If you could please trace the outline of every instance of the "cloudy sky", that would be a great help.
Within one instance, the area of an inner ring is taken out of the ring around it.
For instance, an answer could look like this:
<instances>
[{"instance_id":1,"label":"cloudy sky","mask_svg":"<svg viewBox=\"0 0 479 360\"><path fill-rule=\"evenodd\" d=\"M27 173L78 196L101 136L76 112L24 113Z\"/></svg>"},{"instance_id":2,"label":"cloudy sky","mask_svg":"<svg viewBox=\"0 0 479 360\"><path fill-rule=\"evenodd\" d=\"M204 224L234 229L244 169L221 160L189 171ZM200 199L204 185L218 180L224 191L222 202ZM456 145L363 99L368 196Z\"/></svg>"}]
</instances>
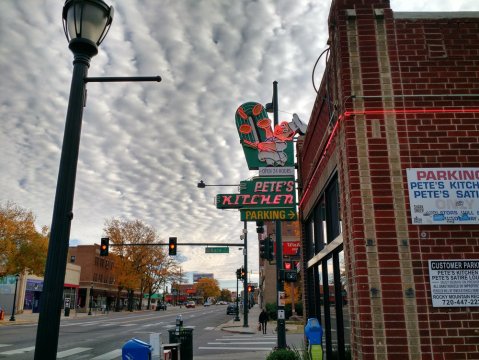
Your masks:
<instances>
[{"instance_id":1,"label":"cloudy sky","mask_svg":"<svg viewBox=\"0 0 479 360\"><path fill-rule=\"evenodd\" d=\"M246 101L271 102L273 81L278 80L280 119L290 121L293 111L307 124L315 97L311 81L313 66L319 54L326 48L328 11L331 1L317 0L263 0L259 1L199 0L109 0L116 10L113 24L97 56L92 59L89 76L140 76L161 75L162 83L88 83L88 99L84 113L71 233L71 244L99 243L105 220L111 218L140 219L157 230L160 239L176 236L179 242L239 242L243 226L237 210L217 210L213 201L216 193L237 191L233 188L197 188L198 181L203 180L208 184L235 184L257 174L247 169L234 122L235 109ZM50 226L72 71L72 56L63 32L61 17L63 0L1 0L0 5L0 153L0 202L12 201L36 214L38 227ZM243 262L242 252L232 247L229 255L205 254L202 247L178 247L185 272L213 272L223 287L235 287L235 271ZM475 0L390 0L394 11L477 11L479 6ZM258 248L254 227L250 224L249 261L253 281L257 281ZM321 63L315 74L316 84L322 77Z\"/></svg>"}]
</instances>

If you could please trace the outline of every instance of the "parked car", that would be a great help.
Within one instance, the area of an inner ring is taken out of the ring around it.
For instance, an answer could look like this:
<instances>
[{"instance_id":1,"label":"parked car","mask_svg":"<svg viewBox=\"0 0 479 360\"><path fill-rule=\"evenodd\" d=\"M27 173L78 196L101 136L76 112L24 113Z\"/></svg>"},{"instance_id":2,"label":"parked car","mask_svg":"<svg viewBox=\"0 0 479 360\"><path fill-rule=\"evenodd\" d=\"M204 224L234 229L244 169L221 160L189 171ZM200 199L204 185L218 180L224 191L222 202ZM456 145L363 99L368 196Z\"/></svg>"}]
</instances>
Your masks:
<instances>
[{"instance_id":1,"label":"parked car","mask_svg":"<svg viewBox=\"0 0 479 360\"><path fill-rule=\"evenodd\" d=\"M225 305L229 304L225 301L220 301L215 304L217 305Z\"/></svg>"},{"instance_id":2,"label":"parked car","mask_svg":"<svg viewBox=\"0 0 479 360\"><path fill-rule=\"evenodd\" d=\"M237 307L236 303L232 303L228 304L226 312L227 315L231 315L229 314L235 315L237 311Z\"/></svg>"},{"instance_id":3,"label":"parked car","mask_svg":"<svg viewBox=\"0 0 479 360\"><path fill-rule=\"evenodd\" d=\"M187 301L185 305L186 308L195 308L196 305L194 301Z\"/></svg>"},{"instance_id":4,"label":"parked car","mask_svg":"<svg viewBox=\"0 0 479 360\"><path fill-rule=\"evenodd\" d=\"M205 308L207 306L209 306L213 304L209 302L205 302L204 304Z\"/></svg>"},{"instance_id":5,"label":"parked car","mask_svg":"<svg viewBox=\"0 0 479 360\"><path fill-rule=\"evenodd\" d=\"M158 303L156 307L156 311L163 310L167 310L167 304L163 302L159 302L161 303Z\"/></svg>"}]
</instances>

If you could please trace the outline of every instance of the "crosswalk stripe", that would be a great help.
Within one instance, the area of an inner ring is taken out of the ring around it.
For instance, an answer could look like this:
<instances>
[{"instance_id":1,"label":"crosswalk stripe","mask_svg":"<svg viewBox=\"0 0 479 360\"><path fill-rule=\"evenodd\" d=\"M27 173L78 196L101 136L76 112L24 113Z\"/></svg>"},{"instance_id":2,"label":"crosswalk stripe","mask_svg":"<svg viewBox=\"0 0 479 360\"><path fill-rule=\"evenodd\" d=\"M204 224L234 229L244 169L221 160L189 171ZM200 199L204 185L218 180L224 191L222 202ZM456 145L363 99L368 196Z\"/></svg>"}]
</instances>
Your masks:
<instances>
[{"instance_id":1,"label":"crosswalk stripe","mask_svg":"<svg viewBox=\"0 0 479 360\"><path fill-rule=\"evenodd\" d=\"M197 349L202 350L245 350L245 348L243 347L200 347ZM250 351L271 351L272 349L272 347L261 347L263 348L248 347L247 350Z\"/></svg>"},{"instance_id":2,"label":"crosswalk stripe","mask_svg":"<svg viewBox=\"0 0 479 360\"><path fill-rule=\"evenodd\" d=\"M0 344L0 348L3 347L13 346L10 344Z\"/></svg>"},{"instance_id":3,"label":"crosswalk stripe","mask_svg":"<svg viewBox=\"0 0 479 360\"><path fill-rule=\"evenodd\" d=\"M261 345L271 344L275 344L277 342L208 342L208 345L250 345L254 344Z\"/></svg>"},{"instance_id":4,"label":"crosswalk stripe","mask_svg":"<svg viewBox=\"0 0 479 360\"><path fill-rule=\"evenodd\" d=\"M117 358L120 356L122 356L122 351L121 349L117 349L112 351L95 357L90 359L91 360L112 360Z\"/></svg>"},{"instance_id":5,"label":"crosswalk stripe","mask_svg":"<svg viewBox=\"0 0 479 360\"><path fill-rule=\"evenodd\" d=\"M19 349L2 352L0 352L0 355L13 355L22 354L28 352L29 352L35 349L35 348L33 345L32 347L28 347Z\"/></svg>"},{"instance_id":6,"label":"crosswalk stripe","mask_svg":"<svg viewBox=\"0 0 479 360\"><path fill-rule=\"evenodd\" d=\"M118 326L125 327L138 326L138 324L121 324Z\"/></svg>"},{"instance_id":7,"label":"crosswalk stripe","mask_svg":"<svg viewBox=\"0 0 479 360\"><path fill-rule=\"evenodd\" d=\"M61 352L57 352L57 354L56 358L58 359L66 357L77 354L83 352L91 350L93 348L86 348L79 347L75 348L67 350Z\"/></svg>"}]
</instances>

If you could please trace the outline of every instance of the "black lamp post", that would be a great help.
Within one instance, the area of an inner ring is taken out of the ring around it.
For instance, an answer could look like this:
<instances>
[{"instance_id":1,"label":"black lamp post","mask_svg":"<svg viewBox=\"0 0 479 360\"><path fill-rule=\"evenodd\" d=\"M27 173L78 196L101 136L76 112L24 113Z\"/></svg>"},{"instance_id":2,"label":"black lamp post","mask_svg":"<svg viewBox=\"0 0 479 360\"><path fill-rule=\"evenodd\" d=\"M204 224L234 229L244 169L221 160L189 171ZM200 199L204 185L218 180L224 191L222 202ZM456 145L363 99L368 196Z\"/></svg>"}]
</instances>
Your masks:
<instances>
[{"instance_id":1,"label":"black lamp post","mask_svg":"<svg viewBox=\"0 0 479 360\"><path fill-rule=\"evenodd\" d=\"M93 295L93 283L91 283L90 292L90 293L89 310L88 315L92 315L92 311Z\"/></svg>"},{"instance_id":2,"label":"black lamp post","mask_svg":"<svg viewBox=\"0 0 479 360\"><path fill-rule=\"evenodd\" d=\"M111 25L113 16L113 9L101 0L66 0L63 9L63 24L65 33L69 42L69 47L74 55L72 79L57 184L44 280L44 284L40 304L40 309L35 348L35 360L55 360L57 351L62 300L71 225L74 192L79 148L83 110L85 102L86 79L91 58L98 53L98 47L106 35Z\"/></svg>"},{"instance_id":3,"label":"black lamp post","mask_svg":"<svg viewBox=\"0 0 479 360\"><path fill-rule=\"evenodd\" d=\"M16 301L17 291L17 286L19 278L19 274L16 274L15 277L15 286L13 302L12 309L12 313L10 318L9 321L16 321L15 316Z\"/></svg>"},{"instance_id":4,"label":"black lamp post","mask_svg":"<svg viewBox=\"0 0 479 360\"><path fill-rule=\"evenodd\" d=\"M234 321L240 321L239 314L239 289L238 285L239 279L237 276L236 287L236 308Z\"/></svg>"}]
</instances>

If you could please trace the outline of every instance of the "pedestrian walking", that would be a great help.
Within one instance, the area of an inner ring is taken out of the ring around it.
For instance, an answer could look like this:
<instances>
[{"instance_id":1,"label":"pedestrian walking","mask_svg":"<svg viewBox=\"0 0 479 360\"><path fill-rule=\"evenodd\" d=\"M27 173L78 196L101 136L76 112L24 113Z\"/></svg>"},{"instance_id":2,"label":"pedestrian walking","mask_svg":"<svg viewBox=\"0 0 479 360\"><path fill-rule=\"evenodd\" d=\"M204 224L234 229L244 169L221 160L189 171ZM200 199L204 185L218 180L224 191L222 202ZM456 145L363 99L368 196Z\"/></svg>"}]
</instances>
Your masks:
<instances>
[{"instance_id":1,"label":"pedestrian walking","mask_svg":"<svg viewBox=\"0 0 479 360\"><path fill-rule=\"evenodd\" d=\"M267 333L267 323L269 319L268 313L263 308L259 316L259 323L261 324L261 328L264 335L265 334Z\"/></svg>"}]
</instances>

